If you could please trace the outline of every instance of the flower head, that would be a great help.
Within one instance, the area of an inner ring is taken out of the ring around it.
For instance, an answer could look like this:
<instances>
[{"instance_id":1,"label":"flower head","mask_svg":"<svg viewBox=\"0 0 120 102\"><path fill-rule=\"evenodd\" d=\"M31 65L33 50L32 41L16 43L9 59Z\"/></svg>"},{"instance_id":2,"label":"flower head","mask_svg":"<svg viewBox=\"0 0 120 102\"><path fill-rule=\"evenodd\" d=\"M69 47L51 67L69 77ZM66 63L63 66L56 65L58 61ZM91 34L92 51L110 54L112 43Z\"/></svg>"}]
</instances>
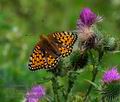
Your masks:
<instances>
[{"instance_id":1,"label":"flower head","mask_svg":"<svg viewBox=\"0 0 120 102\"><path fill-rule=\"evenodd\" d=\"M91 11L92 10L88 8L84 8L80 15L81 22L84 24L89 26L93 24L95 21L97 17L96 14Z\"/></svg>"},{"instance_id":2,"label":"flower head","mask_svg":"<svg viewBox=\"0 0 120 102\"><path fill-rule=\"evenodd\" d=\"M96 21L97 17L95 13L92 12L90 8L85 8L81 11L79 19L77 21L77 25L78 35L80 39L82 42L85 41L86 41L94 35L93 29L92 29L91 25L93 25Z\"/></svg>"},{"instance_id":3,"label":"flower head","mask_svg":"<svg viewBox=\"0 0 120 102\"><path fill-rule=\"evenodd\" d=\"M97 39L96 34L94 30L94 26L93 28L92 24L93 26L96 22L101 21L101 17L96 15L95 12L94 14L90 8L84 8L80 14L80 16L78 20L77 21L77 30L78 36L80 40L80 43L83 44L79 46L82 46L81 51L83 51L87 49L87 47L90 48L94 48L94 47L97 43ZM91 47L91 41L93 43Z\"/></svg>"},{"instance_id":4,"label":"flower head","mask_svg":"<svg viewBox=\"0 0 120 102\"><path fill-rule=\"evenodd\" d=\"M120 80L120 73L118 73L117 68L113 68L109 70L104 73L103 78L103 82L108 84L112 82Z\"/></svg>"},{"instance_id":5,"label":"flower head","mask_svg":"<svg viewBox=\"0 0 120 102\"><path fill-rule=\"evenodd\" d=\"M31 90L27 92L26 97L27 101L26 99L26 102L39 102L37 101L45 95L45 90L42 86L38 85L36 86L34 86Z\"/></svg>"},{"instance_id":6,"label":"flower head","mask_svg":"<svg viewBox=\"0 0 120 102\"><path fill-rule=\"evenodd\" d=\"M80 14L80 18L78 19L77 24L78 28L82 25L88 26L89 27L95 23L101 20L101 17L96 15L96 14L92 12L90 8L84 8Z\"/></svg>"}]
</instances>

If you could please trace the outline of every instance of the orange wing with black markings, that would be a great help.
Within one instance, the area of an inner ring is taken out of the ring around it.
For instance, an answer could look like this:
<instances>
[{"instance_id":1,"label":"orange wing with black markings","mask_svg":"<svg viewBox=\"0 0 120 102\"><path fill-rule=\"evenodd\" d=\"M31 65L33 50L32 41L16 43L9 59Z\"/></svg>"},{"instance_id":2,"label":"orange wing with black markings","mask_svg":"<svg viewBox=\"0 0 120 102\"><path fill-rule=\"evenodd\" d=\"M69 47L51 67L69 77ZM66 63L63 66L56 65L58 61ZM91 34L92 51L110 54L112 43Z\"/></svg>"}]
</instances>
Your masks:
<instances>
[{"instance_id":1,"label":"orange wing with black markings","mask_svg":"<svg viewBox=\"0 0 120 102\"><path fill-rule=\"evenodd\" d=\"M69 55L72 51L72 47L75 42L77 38L77 35L76 35L71 32L57 32L52 34L51 34L47 37L41 37L41 40L35 47L32 54L31 55L29 61L29 69L35 71L33 70L44 69L42 68L48 69L55 68L61 57L62 56L64 57Z\"/></svg>"},{"instance_id":2,"label":"orange wing with black markings","mask_svg":"<svg viewBox=\"0 0 120 102\"><path fill-rule=\"evenodd\" d=\"M62 56L64 57L69 55L72 51L72 47L75 42L77 38L77 35L72 33L73 32L59 32L61 33L58 32L56 33L55 34L54 32L53 37L58 40L59 43L58 44L59 47L58 48L61 53Z\"/></svg>"},{"instance_id":3,"label":"orange wing with black markings","mask_svg":"<svg viewBox=\"0 0 120 102\"><path fill-rule=\"evenodd\" d=\"M33 52L30 57L28 67L29 65L29 69L34 71L35 70L42 69L46 68L44 69L49 69L54 68L57 64L59 60L59 57L56 57L52 55L46 53L48 52L44 51L42 50L44 49L40 48L40 45L36 45L33 51Z\"/></svg>"}]
</instances>

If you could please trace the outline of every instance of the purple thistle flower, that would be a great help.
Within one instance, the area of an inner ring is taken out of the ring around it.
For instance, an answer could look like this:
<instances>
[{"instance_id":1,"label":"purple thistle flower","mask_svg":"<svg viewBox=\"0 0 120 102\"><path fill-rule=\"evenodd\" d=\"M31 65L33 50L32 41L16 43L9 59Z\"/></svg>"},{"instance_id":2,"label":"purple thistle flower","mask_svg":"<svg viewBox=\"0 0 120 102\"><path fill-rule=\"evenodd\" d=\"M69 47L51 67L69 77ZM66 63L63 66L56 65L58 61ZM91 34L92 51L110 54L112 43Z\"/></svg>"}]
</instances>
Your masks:
<instances>
[{"instance_id":1,"label":"purple thistle flower","mask_svg":"<svg viewBox=\"0 0 120 102\"><path fill-rule=\"evenodd\" d=\"M84 24L89 26L93 24L95 21L97 17L96 14L95 14L88 8L84 8L80 15L81 22Z\"/></svg>"},{"instance_id":2,"label":"purple thistle flower","mask_svg":"<svg viewBox=\"0 0 120 102\"><path fill-rule=\"evenodd\" d=\"M82 25L90 27L92 25L97 22L101 20L101 17L96 15L96 14L92 12L90 8L84 8L80 14L80 17L77 22L77 27L80 28L82 27L80 26L84 26Z\"/></svg>"},{"instance_id":3,"label":"purple thistle flower","mask_svg":"<svg viewBox=\"0 0 120 102\"><path fill-rule=\"evenodd\" d=\"M42 98L45 94L45 90L42 86L38 85L36 86L34 86L31 90L27 92L26 97L26 102L38 102L40 98Z\"/></svg>"},{"instance_id":4,"label":"purple thistle flower","mask_svg":"<svg viewBox=\"0 0 120 102\"><path fill-rule=\"evenodd\" d=\"M39 102L39 99L28 97L30 98L27 98L26 102Z\"/></svg>"},{"instance_id":5,"label":"purple thistle flower","mask_svg":"<svg viewBox=\"0 0 120 102\"><path fill-rule=\"evenodd\" d=\"M104 73L103 78L103 82L108 84L112 82L120 80L120 73L118 73L117 68L113 68L109 70Z\"/></svg>"},{"instance_id":6,"label":"purple thistle flower","mask_svg":"<svg viewBox=\"0 0 120 102\"><path fill-rule=\"evenodd\" d=\"M95 27L91 26L97 22L101 21L102 20L100 16L98 16L94 13L92 11L90 8L84 8L80 14L80 16L78 20L77 21L77 30L78 36L80 40L80 43L84 45L79 45L82 46L81 51L83 51L88 48L93 48L95 46L96 42L94 41L98 41L96 39L96 34L94 32L94 28ZM90 45L92 40L93 43L92 46ZM87 46L83 44L89 44Z\"/></svg>"}]
</instances>

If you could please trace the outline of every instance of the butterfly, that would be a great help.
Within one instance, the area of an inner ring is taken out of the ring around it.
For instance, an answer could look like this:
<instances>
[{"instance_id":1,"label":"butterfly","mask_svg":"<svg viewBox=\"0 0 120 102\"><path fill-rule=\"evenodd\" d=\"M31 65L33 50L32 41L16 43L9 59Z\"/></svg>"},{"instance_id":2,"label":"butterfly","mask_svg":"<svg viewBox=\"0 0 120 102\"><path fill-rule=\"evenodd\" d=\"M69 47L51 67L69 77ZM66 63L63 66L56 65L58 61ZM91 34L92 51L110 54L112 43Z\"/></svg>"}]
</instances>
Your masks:
<instances>
[{"instance_id":1,"label":"butterfly","mask_svg":"<svg viewBox=\"0 0 120 102\"><path fill-rule=\"evenodd\" d=\"M77 39L77 34L74 34L74 32L66 32L62 31L64 32L58 32L52 33L47 36L43 35L40 36L40 40L35 46L31 55L29 59L29 63L28 65L30 70L34 71L40 69L51 69L56 67L58 63L62 56L63 57L67 56L72 52L73 46L73 45Z\"/></svg>"}]
</instances>

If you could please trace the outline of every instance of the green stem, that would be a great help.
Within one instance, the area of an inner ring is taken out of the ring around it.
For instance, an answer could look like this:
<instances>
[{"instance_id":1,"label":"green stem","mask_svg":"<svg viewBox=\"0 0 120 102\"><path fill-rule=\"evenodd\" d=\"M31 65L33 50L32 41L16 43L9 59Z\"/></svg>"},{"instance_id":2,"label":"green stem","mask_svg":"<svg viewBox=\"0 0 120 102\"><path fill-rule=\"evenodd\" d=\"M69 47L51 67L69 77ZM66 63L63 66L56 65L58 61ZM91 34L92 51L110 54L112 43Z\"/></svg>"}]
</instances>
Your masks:
<instances>
[{"instance_id":1,"label":"green stem","mask_svg":"<svg viewBox=\"0 0 120 102\"><path fill-rule=\"evenodd\" d=\"M105 102L105 100L103 96L101 100L103 101L101 102Z\"/></svg>"},{"instance_id":2,"label":"green stem","mask_svg":"<svg viewBox=\"0 0 120 102\"><path fill-rule=\"evenodd\" d=\"M97 68L94 68L93 71L92 80L90 81L94 82L96 78L98 72ZM84 99L84 102L88 99L87 98L91 91L93 86L91 83L90 85Z\"/></svg>"},{"instance_id":3,"label":"green stem","mask_svg":"<svg viewBox=\"0 0 120 102\"><path fill-rule=\"evenodd\" d=\"M67 94L69 94L73 86L74 82L73 78L72 80L72 76L73 75L69 74L68 79L69 77L68 84Z\"/></svg>"},{"instance_id":4,"label":"green stem","mask_svg":"<svg viewBox=\"0 0 120 102\"><path fill-rule=\"evenodd\" d=\"M70 91L71 93L72 86L73 88L75 78L73 78L73 73L69 73L68 78L68 87L66 92L65 99L67 102ZM73 79L74 79L74 80L73 81Z\"/></svg>"},{"instance_id":5,"label":"green stem","mask_svg":"<svg viewBox=\"0 0 120 102\"><path fill-rule=\"evenodd\" d=\"M103 51L98 51L99 53L98 61L97 65L95 65L95 61L93 55L91 51L89 51L91 58L93 67L93 71L91 72L93 72L92 76L92 80L90 81L94 82L96 78L98 71L98 66L101 62L101 61L103 55ZM93 85L91 83L90 85L84 99L84 102L86 102L87 99L92 89Z\"/></svg>"},{"instance_id":6,"label":"green stem","mask_svg":"<svg viewBox=\"0 0 120 102\"><path fill-rule=\"evenodd\" d=\"M75 79L76 81L77 74L75 73L76 69L74 69L74 71L69 73L68 78L68 87L66 93L64 94L65 102L69 101L68 100L69 93L70 93L74 85Z\"/></svg>"},{"instance_id":7,"label":"green stem","mask_svg":"<svg viewBox=\"0 0 120 102\"><path fill-rule=\"evenodd\" d=\"M54 96L54 102L60 102L59 95L58 91L59 85L57 81L57 77L54 75L52 79L51 78L53 88Z\"/></svg>"}]
</instances>

